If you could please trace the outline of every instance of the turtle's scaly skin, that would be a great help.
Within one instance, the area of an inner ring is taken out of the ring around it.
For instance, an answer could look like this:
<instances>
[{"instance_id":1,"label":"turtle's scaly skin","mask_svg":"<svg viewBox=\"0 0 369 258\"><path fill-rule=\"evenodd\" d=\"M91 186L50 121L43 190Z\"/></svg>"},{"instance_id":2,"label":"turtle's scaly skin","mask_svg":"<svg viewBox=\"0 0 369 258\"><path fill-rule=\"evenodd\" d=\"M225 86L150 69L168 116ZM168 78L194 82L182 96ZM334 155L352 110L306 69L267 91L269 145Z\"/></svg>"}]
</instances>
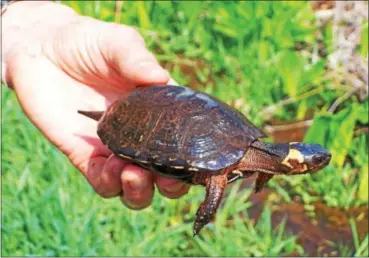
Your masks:
<instances>
[{"instance_id":1,"label":"turtle's scaly skin","mask_svg":"<svg viewBox=\"0 0 369 258\"><path fill-rule=\"evenodd\" d=\"M244 155L248 147L255 139L265 136L263 132L252 124L238 111L204 93L198 92L185 87L171 86L154 86L138 88L110 106L99 121L98 134L102 141L117 155L123 158L128 159L141 166L173 178L180 179L188 183L197 184L205 184L203 177L220 174L224 169L237 164Z\"/></svg>"}]
</instances>

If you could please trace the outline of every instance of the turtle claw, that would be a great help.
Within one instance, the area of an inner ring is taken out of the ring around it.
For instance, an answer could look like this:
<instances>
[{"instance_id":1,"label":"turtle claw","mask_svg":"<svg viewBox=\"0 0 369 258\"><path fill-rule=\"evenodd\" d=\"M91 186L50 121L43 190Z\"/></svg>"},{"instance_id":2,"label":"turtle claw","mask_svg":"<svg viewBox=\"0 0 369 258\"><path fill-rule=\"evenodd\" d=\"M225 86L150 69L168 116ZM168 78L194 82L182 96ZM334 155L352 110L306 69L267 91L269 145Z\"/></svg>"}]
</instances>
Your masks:
<instances>
[{"instance_id":1,"label":"turtle claw","mask_svg":"<svg viewBox=\"0 0 369 258\"><path fill-rule=\"evenodd\" d=\"M202 229L205 224L203 225L201 225L195 222L194 228L193 231L193 237L194 237L199 234L200 230Z\"/></svg>"},{"instance_id":2,"label":"turtle claw","mask_svg":"<svg viewBox=\"0 0 369 258\"><path fill-rule=\"evenodd\" d=\"M209 223L211 219L207 216L201 215L198 214L194 224L193 232L193 236L194 236L198 235L201 230L205 225ZM200 209L199 210L200 212Z\"/></svg>"}]
</instances>

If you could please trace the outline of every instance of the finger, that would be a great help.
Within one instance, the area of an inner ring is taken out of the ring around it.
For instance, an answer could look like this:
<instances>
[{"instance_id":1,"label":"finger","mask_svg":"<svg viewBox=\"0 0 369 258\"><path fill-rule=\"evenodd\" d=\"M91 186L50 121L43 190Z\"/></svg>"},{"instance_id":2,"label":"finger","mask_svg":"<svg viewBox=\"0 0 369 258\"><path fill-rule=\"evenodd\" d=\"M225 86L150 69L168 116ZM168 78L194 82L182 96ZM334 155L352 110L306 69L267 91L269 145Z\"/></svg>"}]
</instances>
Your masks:
<instances>
[{"instance_id":1,"label":"finger","mask_svg":"<svg viewBox=\"0 0 369 258\"><path fill-rule=\"evenodd\" d=\"M123 78L130 80L135 85L162 84L166 84L170 78L169 73L159 65L155 57L146 47L143 39L137 30L127 26L117 25L112 25L109 31L107 30L103 39L104 41L110 43L103 44L104 48L103 52L107 60L113 65Z\"/></svg>"},{"instance_id":2,"label":"finger","mask_svg":"<svg viewBox=\"0 0 369 258\"><path fill-rule=\"evenodd\" d=\"M135 210L139 210L145 208L151 204L154 193L154 185L152 176L151 172L149 172L143 169L133 165L127 165L123 170L121 177L121 182L123 190L123 193L121 197L121 201L128 207Z\"/></svg>"},{"instance_id":3,"label":"finger","mask_svg":"<svg viewBox=\"0 0 369 258\"><path fill-rule=\"evenodd\" d=\"M183 195L187 194L190 188L190 186L185 184L181 182L167 177L161 176L157 176L156 179L156 183L160 193L164 196L171 199L182 197Z\"/></svg>"},{"instance_id":4,"label":"finger","mask_svg":"<svg viewBox=\"0 0 369 258\"><path fill-rule=\"evenodd\" d=\"M108 158L100 156L93 158L89 162L87 171L85 174L86 178L91 185L97 193L101 196L105 198L109 198L117 196L121 193L122 189L120 178L120 174L123 169L127 164L127 162L113 155Z\"/></svg>"}]
</instances>

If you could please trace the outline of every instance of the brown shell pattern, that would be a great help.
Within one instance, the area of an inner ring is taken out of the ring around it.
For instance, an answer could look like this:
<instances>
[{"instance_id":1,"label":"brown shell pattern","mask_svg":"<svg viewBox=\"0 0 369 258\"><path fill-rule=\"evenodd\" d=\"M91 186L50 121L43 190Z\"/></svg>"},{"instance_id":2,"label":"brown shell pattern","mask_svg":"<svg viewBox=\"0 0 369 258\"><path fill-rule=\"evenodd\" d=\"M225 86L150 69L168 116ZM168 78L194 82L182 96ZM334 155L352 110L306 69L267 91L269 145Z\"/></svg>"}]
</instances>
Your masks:
<instances>
[{"instance_id":1,"label":"brown shell pattern","mask_svg":"<svg viewBox=\"0 0 369 258\"><path fill-rule=\"evenodd\" d=\"M186 87L174 86L152 86L136 88L120 100L115 102L108 108L99 122L98 134L102 141L116 154L141 166L172 177L185 179L198 172L205 172L217 174L224 168L234 165L242 158L250 144L259 137L265 137L264 133L250 122L238 111L204 93L196 91Z\"/></svg>"}]
</instances>

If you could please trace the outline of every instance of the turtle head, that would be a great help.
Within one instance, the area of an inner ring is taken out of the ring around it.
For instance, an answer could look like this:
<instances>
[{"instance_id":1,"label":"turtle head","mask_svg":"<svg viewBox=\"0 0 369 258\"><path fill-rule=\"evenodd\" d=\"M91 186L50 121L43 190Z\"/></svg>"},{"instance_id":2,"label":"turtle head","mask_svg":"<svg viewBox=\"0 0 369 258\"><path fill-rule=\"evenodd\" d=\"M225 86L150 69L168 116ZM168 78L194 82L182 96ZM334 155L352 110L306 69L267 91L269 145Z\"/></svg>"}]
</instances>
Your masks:
<instances>
[{"instance_id":1,"label":"turtle head","mask_svg":"<svg viewBox=\"0 0 369 258\"><path fill-rule=\"evenodd\" d=\"M281 163L284 173L288 175L300 174L311 173L316 172L322 169L329 164L331 158L331 154L319 144L290 143L287 154Z\"/></svg>"}]
</instances>

